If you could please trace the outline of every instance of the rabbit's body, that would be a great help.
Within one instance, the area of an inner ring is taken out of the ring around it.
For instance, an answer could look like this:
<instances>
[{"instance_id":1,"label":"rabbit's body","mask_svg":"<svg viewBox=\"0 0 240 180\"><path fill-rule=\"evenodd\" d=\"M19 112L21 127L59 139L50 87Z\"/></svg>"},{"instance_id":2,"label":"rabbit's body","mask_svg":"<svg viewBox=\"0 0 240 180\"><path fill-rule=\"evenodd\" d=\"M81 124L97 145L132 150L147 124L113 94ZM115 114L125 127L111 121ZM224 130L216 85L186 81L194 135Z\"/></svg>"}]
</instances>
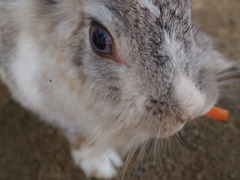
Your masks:
<instances>
[{"instance_id":1,"label":"rabbit's body","mask_svg":"<svg viewBox=\"0 0 240 180\"><path fill-rule=\"evenodd\" d=\"M164 138L171 136L180 130L187 120L203 115L216 103L218 98L217 73L226 70L230 65L219 57L218 53L213 50L209 39L192 25L191 20L190 5L187 0L177 0L169 1L161 0L155 1L147 0L125 1L69 0L26 0L12 1L0 1L0 72L2 80L7 84L14 96L22 105L38 114L46 121L63 129L72 145L72 154L76 164L80 165L87 175L94 175L98 177L111 178L116 174L115 167L121 166L122 162L117 153L124 155L129 149L136 147L151 137ZM96 22L107 28L114 40L114 52L112 56L104 57L93 51L89 39L89 30ZM85 137L85 142L79 147L79 136Z\"/></svg>"}]
</instances>

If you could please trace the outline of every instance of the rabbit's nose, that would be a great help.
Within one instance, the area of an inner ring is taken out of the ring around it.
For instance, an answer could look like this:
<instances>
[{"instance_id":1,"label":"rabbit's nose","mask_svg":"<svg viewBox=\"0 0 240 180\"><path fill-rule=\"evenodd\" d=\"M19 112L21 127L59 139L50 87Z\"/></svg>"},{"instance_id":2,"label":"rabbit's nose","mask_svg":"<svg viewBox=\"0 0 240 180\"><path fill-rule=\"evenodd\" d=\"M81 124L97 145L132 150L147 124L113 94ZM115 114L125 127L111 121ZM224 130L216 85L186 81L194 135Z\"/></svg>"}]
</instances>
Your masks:
<instances>
[{"instance_id":1,"label":"rabbit's nose","mask_svg":"<svg viewBox=\"0 0 240 180\"><path fill-rule=\"evenodd\" d=\"M174 95L175 97L174 98L178 103L181 109L182 109L182 113L181 117L184 119L193 119L197 116L204 106L206 102L206 96L200 92L200 91L192 81L191 79L181 74L175 79Z\"/></svg>"}]
</instances>

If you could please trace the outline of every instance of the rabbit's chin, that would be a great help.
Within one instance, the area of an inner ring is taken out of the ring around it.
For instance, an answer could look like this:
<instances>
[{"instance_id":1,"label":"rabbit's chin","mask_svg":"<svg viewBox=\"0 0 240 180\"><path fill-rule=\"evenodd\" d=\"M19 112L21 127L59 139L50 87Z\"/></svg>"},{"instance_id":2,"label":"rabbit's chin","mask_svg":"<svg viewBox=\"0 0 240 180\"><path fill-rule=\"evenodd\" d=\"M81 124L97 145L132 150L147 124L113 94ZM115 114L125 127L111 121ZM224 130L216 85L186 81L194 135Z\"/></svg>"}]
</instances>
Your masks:
<instances>
[{"instance_id":1,"label":"rabbit's chin","mask_svg":"<svg viewBox=\"0 0 240 180\"><path fill-rule=\"evenodd\" d=\"M160 130L160 133L152 133L152 136L150 137L160 139L165 139L175 135L176 134L183 129L183 128L185 124L186 123L182 123L180 124L179 124L175 126L174 126L168 130L167 131L163 131L161 132Z\"/></svg>"},{"instance_id":2,"label":"rabbit's chin","mask_svg":"<svg viewBox=\"0 0 240 180\"><path fill-rule=\"evenodd\" d=\"M168 138L176 134L183 129L185 124L186 124L186 120L185 122L183 122L180 121L173 124L166 123L158 124L153 124L152 126L148 126L142 127L144 126L138 127L136 127L135 132L135 134L139 134L143 132L144 132L145 136L149 138L164 139Z\"/></svg>"}]
</instances>

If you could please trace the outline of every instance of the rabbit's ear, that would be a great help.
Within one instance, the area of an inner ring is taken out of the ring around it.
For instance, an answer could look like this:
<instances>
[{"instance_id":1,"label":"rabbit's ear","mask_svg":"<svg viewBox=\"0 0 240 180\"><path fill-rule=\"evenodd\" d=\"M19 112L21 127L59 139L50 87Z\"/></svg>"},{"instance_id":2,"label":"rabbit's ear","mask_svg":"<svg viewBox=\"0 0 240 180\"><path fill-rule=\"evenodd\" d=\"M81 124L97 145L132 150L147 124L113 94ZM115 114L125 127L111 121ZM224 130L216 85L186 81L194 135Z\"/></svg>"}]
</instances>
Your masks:
<instances>
[{"instance_id":1,"label":"rabbit's ear","mask_svg":"<svg viewBox=\"0 0 240 180\"><path fill-rule=\"evenodd\" d=\"M30 0L33 1L37 1L39 3L50 4L48 5L53 4L58 4L62 2L64 0Z\"/></svg>"},{"instance_id":2,"label":"rabbit's ear","mask_svg":"<svg viewBox=\"0 0 240 180\"><path fill-rule=\"evenodd\" d=\"M46 1L50 4L57 4L62 2L64 0L43 0Z\"/></svg>"},{"instance_id":3,"label":"rabbit's ear","mask_svg":"<svg viewBox=\"0 0 240 180\"><path fill-rule=\"evenodd\" d=\"M46 19L57 19L61 17L62 19L62 15L64 12L64 8L67 8L67 3L70 1L62 0L20 0L19 3L23 8L23 9L20 10L20 13L25 12L25 14L33 15L34 18L44 19L43 16ZM50 18L46 18L47 16ZM72 2L71 0L70 2ZM24 9L24 12L23 10Z\"/></svg>"},{"instance_id":4,"label":"rabbit's ear","mask_svg":"<svg viewBox=\"0 0 240 180\"><path fill-rule=\"evenodd\" d=\"M23 2L26 3L34 4L43 5L53 5L58 4L64 1L65 0L20 0L19 3Z\"/></svg>"}]
</instances>

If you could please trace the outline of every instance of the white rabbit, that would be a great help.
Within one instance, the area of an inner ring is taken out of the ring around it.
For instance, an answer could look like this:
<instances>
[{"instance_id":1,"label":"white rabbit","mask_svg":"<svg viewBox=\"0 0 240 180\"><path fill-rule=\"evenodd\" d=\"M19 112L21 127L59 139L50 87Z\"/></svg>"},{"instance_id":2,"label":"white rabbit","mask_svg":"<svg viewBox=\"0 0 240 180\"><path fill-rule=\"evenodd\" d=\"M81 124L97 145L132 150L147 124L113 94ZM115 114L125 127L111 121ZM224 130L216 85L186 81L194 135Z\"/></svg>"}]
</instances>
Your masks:
<instances>
[{"instance_id":1,"label":"white rabbit","mask_svg":"<svg viewBox=\"0 0 240 180\"><path fill-rule=\"evenodd\" d=\"M41 116L43 120L60 128L64 131L70 142L72 155L75 163L81 167L87 176L94 176L100 178L111 178L117 175L117 168L123 165L122 158L131 148L135 148L150 138L166 138L180 131L186 122L204 114L216 103L219 97L218 75L231 74L232 63L225 61L212 47L210 39L192 24L190 4L189 0L88 0L0 0L0 72L1 78L9 88L15 99L28 109Z\"/></svg>"}]
</instances>

